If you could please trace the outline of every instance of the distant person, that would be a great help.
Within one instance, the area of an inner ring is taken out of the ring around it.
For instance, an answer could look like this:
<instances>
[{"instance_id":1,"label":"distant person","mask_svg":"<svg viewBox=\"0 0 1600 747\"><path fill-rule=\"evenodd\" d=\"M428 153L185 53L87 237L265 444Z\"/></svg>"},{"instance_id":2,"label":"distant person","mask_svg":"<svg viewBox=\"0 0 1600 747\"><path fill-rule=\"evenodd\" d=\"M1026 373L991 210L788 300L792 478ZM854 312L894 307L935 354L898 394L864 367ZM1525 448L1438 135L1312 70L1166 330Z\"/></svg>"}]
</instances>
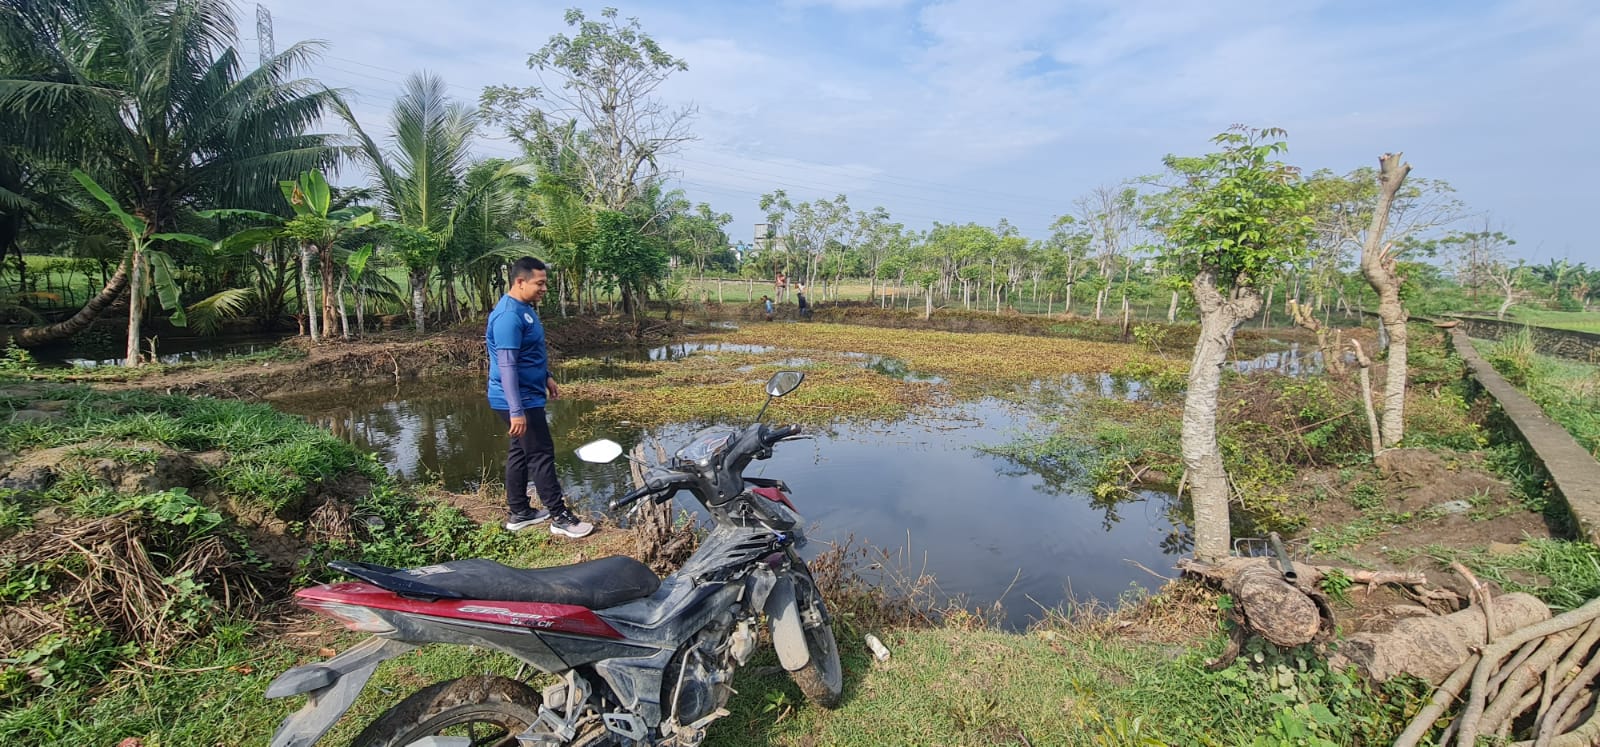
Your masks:
<instances>
[{"instance_id":1,"label":"distant person","mask_svg":"<svg viewBox=\"0 0 1600 747\"><path fill-rule=\"evenodd\" d=\"M797 284L796 295L799 316L802 318L809 318L811 314L810 306L805 294L806 286L803 282Z\"/></svg>"},{"instance_id":2,"label":"distant person","mask_svg":"<svg viewBox=\"0 0 1600 747\"><path fill-rule=\"evenodd\" d=\"M774 287L774 294L779 301L785 298L787 290L787 277L782 271L776 272Z\"/></svg>"},{"instance_id":3,"label":"distant person","mask_svg":"<svg viewBox=\"0 0 1600 747\"><path fill-rule=\"evenodd\" d=\"M762 300L764 311L766 321L772 321L773 319L775 309L773 299L764 295L761 300Z\"/></svg>"},{"instance_id":4,"label":"distant person","mask_svg":"<svg viewBox=\"0 0 1600 747\"><path fill-rule=\"evenodd\" d=\"M578 519L566 505L555 467L555 450L546 415L546 400L558 397L557 382L548 374L548 357L544 331L535 306L548 290L547 265L534 257L522 257L511 265L510 286L489 317L486 332L486 344L491 366L486 393L491 407L508 425L509 444L504 479L507 496L508 518L503 527L514 533L549 520L552 534L578 539L594 532L593 524ZM530 474L545 510L532 509L527 490Z\"/></svg>"}]
</instances>

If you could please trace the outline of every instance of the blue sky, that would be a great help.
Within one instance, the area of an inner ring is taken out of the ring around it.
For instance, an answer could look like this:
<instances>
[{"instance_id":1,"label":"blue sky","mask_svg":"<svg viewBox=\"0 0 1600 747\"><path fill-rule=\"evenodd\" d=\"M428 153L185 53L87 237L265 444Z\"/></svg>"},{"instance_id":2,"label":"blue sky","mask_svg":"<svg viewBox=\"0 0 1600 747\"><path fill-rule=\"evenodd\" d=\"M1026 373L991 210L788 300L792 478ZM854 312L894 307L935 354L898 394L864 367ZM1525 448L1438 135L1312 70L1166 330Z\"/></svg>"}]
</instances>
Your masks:
<instances>
[{"instance_id":1,"label":"blue sky","mask_svg":"<svg viewBox=\"0 0 1600 747\"><path fill-rule=\"evenodd\" d=\"M690 67L662 88L665 99L696 105L695 141L666 162L688 197L734 215L730 236L749 241L760 194L781 188L800 201L845 193L858 210L884 205L895 219L917 229L939 222L1013 223L1030 237L1044 237L1052 220L1093 187L1159 171L1162 155L1206 153L1210 137L1234 123L1286 128L1293 164L1342 172L1373 164L1384 151L1403 150L1415 176L1447 180L1476 214L1516 238L1523 257L1600 262L1600 242L1586 216L1594 209L1600 165L1600 7L1585 0L1422 2L1220 0L1188 2L990 0L786 0L782 2L671 2L614 4ZM274 17L276 45L321 38L331 45L311 74L356 94L358 115L376 136L405 74L423 68L441 74L463 101L474 102L485 84L538 85L525 59L554 33L566 33L562 12L574 1L264 0ZM514 147L485 133L483 155L514 155ZM253 45L253 5L243 5L240 33ZM604 6L581 6L593 17Z\"/></svg>"}]
</instances>

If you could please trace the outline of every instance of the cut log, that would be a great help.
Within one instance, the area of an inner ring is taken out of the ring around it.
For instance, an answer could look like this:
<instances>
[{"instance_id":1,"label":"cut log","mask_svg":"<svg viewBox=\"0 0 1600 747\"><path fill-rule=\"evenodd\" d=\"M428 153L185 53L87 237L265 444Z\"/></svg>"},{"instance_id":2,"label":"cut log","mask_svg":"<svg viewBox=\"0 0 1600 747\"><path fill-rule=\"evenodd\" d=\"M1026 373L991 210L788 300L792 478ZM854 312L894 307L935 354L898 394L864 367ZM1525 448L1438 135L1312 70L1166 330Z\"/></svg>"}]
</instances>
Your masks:
<instances>
[{"instance_id":1,"label":"cut log","mask_svg":"<svg viewBox=\"0 0 1600 747\"><path fill-rule=\"evenodd\" d=\"M1323 623L1319 608L1305 592L1285 580L1282 573L1264 564L1255 564L1239 570L1227 587L1237 602L1250 628L1274 644L1283 647L1293 647L1313 642Z\"/></svg>"},{"instance_id":2,"label":"cut log","mask_svg":"<svg viewBox=\"0 0 1600 747\"><path fill-rule=\"evenodd\" d=\"M1353 665L1374 681L1382 682L1401 674L1411 674L1438 685L1485 643L1486 620L1480 607L1474 606L1452 614L1435 617L1405 619L1397 622L1391 630L1379 633L1358 633L1350 636L1340 644L1338 652L1330 659L1330 665L1340 669ZM1496 611L1495 632L1497 638L1530 624L1549 618L1549 610L1543 602L1529 594L1513 593L1496 597L1494 601Z\"/></svg>"}]
</instances>

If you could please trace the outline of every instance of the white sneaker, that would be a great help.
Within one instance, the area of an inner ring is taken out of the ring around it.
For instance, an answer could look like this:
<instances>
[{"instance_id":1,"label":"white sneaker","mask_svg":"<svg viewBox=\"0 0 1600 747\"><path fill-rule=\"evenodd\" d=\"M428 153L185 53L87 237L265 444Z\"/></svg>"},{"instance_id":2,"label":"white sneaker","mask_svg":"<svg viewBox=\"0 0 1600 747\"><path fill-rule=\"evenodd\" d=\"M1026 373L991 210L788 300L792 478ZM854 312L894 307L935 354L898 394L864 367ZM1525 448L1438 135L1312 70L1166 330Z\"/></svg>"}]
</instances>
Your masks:
<instances>
[{"instance_id":1,"label":"white sneaker","mask_svg":"<svg viewBox=\"0 0 1600 747\"><path fill-rule=\"evenodd\" d=\"M581 538L593 533L595 529L594 525L579 519L569 511L554 517L551 521L551 534L573 538Z\"/></svg>"},{"instance_id":2,"label":"white sneaker","mask_svg":"<svg viewBox=\"0 0 1600 747\"><path fill-rule=\"evenodd\" d=\"M503 525L506 530L516 532L544 522L551 518L550 512L541 509L537 509L528 514L512 515Z\"/></svg>"}]
</instances>

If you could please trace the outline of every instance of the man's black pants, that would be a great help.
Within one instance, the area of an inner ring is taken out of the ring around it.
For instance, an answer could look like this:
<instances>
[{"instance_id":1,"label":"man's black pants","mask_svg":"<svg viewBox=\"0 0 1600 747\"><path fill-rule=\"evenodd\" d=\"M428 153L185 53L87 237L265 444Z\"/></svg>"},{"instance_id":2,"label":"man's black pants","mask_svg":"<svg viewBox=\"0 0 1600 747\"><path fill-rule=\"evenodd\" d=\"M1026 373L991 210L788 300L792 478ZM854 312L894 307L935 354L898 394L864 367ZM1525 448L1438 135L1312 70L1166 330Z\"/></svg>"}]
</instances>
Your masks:
<instances>
[{"instance_id":1,"label":"man's black pants","mask_svg":"<svg viewBox=\"0 0 1600 747\"><path fill-rule=\"evenodd\" d=\"M513 516L532 513L526 491L530 476L541 502L553 515L563 513L566 509L556 471L554 446L544 407L525 409L526 429L521 437L510 437L504 476L508 509ZM497 414L509 425L511 419L507 410L495 410Z\"/></svg>"}]
</instances>

